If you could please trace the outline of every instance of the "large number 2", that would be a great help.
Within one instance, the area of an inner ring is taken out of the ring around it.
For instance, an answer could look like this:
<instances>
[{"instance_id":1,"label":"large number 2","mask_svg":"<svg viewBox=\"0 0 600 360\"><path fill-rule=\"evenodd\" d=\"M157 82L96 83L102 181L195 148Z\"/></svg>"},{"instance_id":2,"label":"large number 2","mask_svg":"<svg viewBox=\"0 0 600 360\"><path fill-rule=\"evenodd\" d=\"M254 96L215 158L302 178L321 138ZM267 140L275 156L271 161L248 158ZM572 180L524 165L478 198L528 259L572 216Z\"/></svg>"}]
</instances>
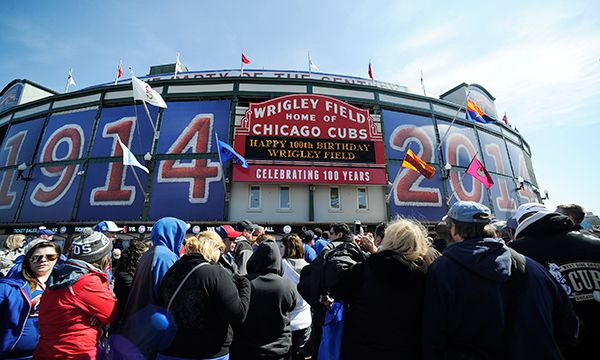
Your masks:
<instances>
[{"instance_id":1,"label":"large number 2","mask_svg":"<svg viewBox=\"0 0 600 360\"><path fill-rule=\"evenodd\" d=\"M165 160L161 161L158 172L158 182L162 183L185 182L189 183L189 188L188 199L190 203L206 203L208 200L208 186L210 182L221 180L221 168L219 163L214 163L207 159L194 159L187 163L183 163L179 160ZM207 153L210 149L211 139L213 124L213 114L200 114L195 117L182 132L167 152L170 154L183 154L191 150L192 153Z\"/></svg>"},{"instance_id":2,"label":"large number 2","mask_svg":"<svg viewBox=\"0 0 600 360\"><path fill-rule=\"evenodd\" d=\"M84 134L82 129L79 125L73 124L69 124L57 129L50 135L41 152L40 157L40 163L80 159L82 155L84 140ZM33 204L40 207L46 207L54 205L63 198L70 188L73 182L79 167L78 163L71 165L60 165L45 167L41 167L41 172L46 176L50 178L57 177L58 179L53 185L47 186L41 183L37 184L32 193L30 199ZM67 155L61 158L57 157L57 151L60 145L65 143L68 148Z\"/></svg>"},{"instance_id":3,"label":"large number 2","mask_svg":"<svg viewBox=\"0 0 600 360\"><path fill-rule=\"evenodd\" d=\"M440 188L433 188L421 187L420 184L425 178L419 174L406 168L400 168L394 191L394 203L399 206L421 206L438 207L442 205ZM417 155L424 160L434 162L433 143L429 136L422 130L413 125L404 125L396 128L390 137L390 145L393 149L404 152L408 149L408 145L413 141L418 144L421 150Z\"/></svg>"}]
</instances>

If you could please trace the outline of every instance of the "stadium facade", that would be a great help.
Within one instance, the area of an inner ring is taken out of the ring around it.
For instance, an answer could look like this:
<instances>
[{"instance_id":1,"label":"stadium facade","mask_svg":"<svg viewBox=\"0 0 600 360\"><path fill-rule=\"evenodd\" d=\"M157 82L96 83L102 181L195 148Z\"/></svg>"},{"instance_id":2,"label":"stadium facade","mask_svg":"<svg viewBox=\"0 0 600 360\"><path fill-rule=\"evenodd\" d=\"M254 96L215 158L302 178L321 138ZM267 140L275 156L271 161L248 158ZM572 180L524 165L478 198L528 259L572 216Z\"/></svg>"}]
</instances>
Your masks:
<instances>
[{"instance_id":1,"label":"stadium facade","mask_svg":"<svg viewBox=\"0 0 600 360\"><path fill-rule=\"evenodd\" d=\"M480 201L490 207L498 218L507 219L521 203L541 200L532 166L530 148L521 135L505 123L480 124L465 121L465 105L467 96L488 114L497 117L493 96L481 86L461 84L438 98L423 96L398 85L347 76L302 71L232 70L168 73L172 66L155 67L144 80L160 93L169 106L162 110L149 105L149 115L140 102L134 103L130 80L98 85L63 95L27 80L14 80L0 94L0 226L5 233L30 233L41 223L67 235L103 219L112 219L132 233L146 233L154 220L173 215L191 223L195 232L220 223L249 219L281 233L285 225L320 224L358 219L372 225L398 215L436 223L456 199ZM400 165L408 148L437 169L431 180ZM475 155L488 169L495 184L489 190L464 171ZM217 137L247 159L249 168L218 159ZM124 166L118 138L150 169L150 173Z\"/></svg>"}]
</instances>

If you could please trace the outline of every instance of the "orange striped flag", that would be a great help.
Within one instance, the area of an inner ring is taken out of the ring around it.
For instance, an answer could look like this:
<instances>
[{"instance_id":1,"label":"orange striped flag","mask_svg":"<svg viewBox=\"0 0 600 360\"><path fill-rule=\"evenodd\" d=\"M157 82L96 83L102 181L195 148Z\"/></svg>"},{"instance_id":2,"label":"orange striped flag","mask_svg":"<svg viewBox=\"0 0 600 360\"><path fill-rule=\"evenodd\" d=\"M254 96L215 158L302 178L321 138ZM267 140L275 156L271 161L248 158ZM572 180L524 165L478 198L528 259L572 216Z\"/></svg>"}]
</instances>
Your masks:
<instances>
[{"instance_id":1,"label":"orange striped flag","mask_svg":"<svg viewBox=\"0 0 600 360\"><path fill-rule=\"evenodd\" d=\"M419 173L428 179L430 179L434 176L435 172L435 168L427 163L416 155L412 150L408 149L406 153L403 162L401 166L407 168Z\"/></svg>"}]
</instances>

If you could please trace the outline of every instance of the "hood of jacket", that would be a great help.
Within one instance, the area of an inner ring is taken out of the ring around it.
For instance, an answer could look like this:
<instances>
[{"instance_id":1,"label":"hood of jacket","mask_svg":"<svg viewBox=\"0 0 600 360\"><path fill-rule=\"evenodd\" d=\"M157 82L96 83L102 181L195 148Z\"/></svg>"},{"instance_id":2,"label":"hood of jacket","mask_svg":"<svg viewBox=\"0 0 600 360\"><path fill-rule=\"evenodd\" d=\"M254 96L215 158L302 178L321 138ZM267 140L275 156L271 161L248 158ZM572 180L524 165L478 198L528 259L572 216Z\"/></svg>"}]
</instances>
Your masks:
<instances>
[{"instance_id":1,"label":"hood of jacket","mask_svg":"<svg viewBox=\"0 0 600 360\"><path fill-rule=\"evenodd\" d=\"M372 268L379 274L384 274L397 273L400 271L414 271L418 270L416 266L408 261L399 253L395 251L391 250L383 250L369 256L367 261Z\"/></svg>"},{"instance_id":2,"label":"hood of jacket","mask_svg":"<svg viewBox=\"0 0 600 360\"><path fill-rule=\"evenodd\" d=\"M261 243L249 259L247 265L247 270L248 274L261 274L272 273L282 275L283 273L283 267L281 254L278 246L274 240L266 240Z\"/></svg>"},{"instance_id":3,"label":"hood of jacket","mask_svg":"<svg viewBox=\"0 0 600 360\"><path fill-rule=\"evenodd\" d=\"M501 240L492 238L475 238L465 240L461 242L453 244L446 248L443 255L451 258L469 270L487 279L498 282L503 282L507 281L511 274L512 260L511 252Z\"/></svg>"},{"instance_id":4,"label":"hood of jacket","mask_svg":"<svg viewBox=\"0 0 600 360\"><path fill-rule=\"evenodd\" d=\"M102 271L90 264L84 261L75 259L68 259L65 263L54 268L52 273L48 280L47 285L48 289L57 289L71 285L78 281L83 275L94 273L105 275Z\"/></svg>"},{"instance_id":5,"label":"hood of jacket","mask_svg":"<svg viewBox=\"0 0 600 360\"><path fill-rule=\"evenodd\" d=\"M553 212L544 212L546 211L536 213L519 224L516 230L515 237L516 238L528 236L547 236L551 235L553 236L562 233L566 233L572 230L574 225L573 221L567 216Z\"/></svg>"},{"instance_id":6,"label":"hood of jacket","mask_svg":"<svg viewBox=\"0 0 600 360\"><path fill-rule=\"evenodd\" d=\"M179 255L179 251L184 240L187 229L186 223L179 219L172 217L165 217L160 219L153 225L151 233L151 239L155 247L161 245L166 247L174 253Z\"/></svg>"}]
</instances>

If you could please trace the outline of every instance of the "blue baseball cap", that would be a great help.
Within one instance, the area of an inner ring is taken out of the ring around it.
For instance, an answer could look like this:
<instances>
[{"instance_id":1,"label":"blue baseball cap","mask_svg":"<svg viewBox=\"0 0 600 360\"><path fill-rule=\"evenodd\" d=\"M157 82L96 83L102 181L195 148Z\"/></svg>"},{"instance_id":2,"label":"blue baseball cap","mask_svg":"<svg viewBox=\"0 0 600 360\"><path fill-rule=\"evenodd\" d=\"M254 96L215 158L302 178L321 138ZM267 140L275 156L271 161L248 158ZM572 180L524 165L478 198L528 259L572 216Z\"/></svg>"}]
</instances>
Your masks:
<instances>
[{"instance_id":1,"label":"blue baseball cap","mask_svg":"<svg viewBox=\"0 0 600 360\"><path fill-rule=\"evenodd\" d=\"M443 219L444 220L449 217L454 220L459 222L472 223L490 223L491 219L491 213L490 209L486 206L476 202L470 201L458 201L452 205L447 214Z\"/></svg>"},{"instance_id":2,"label":"blue baseball cap","mask_svg":"<svg viewBox=\"0 0 600 360\"><path fill-rule=\"evenodd\" d=\"M41 226L38 228L37 235L38 237L42 235L52 235L56 234L55 232L43 226Z\"/></svg>"},{"instance_id":3,"label":"blue baseball cap","mask_svg":"<svg viewBox=\"0 0 600 360\"><path fill-rule=\"evenodd\" d=\"M93 230L95 231L102 232L119 232L123 230L124 229L119 227L112 221L102 221L94 226Z\"/></svg>"}]
</instances>

